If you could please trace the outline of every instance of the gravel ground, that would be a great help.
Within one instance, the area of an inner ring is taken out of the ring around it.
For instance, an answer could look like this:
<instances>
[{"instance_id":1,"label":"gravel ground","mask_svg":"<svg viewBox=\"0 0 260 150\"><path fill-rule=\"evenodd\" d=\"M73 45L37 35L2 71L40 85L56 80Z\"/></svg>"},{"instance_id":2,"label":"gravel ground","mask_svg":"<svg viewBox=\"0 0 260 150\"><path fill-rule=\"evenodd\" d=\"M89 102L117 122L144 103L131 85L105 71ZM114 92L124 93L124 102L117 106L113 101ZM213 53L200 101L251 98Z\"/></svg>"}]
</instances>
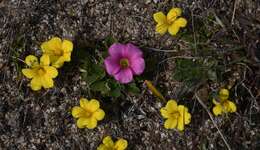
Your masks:
<instances>
[{"instance_id":1,"label":"gravel ground","mask_svg":"<svg viewBox=\"0 0 260 150\"><path fill-rule=\"evenodd\" d=\"M218 32L210 44L216 47L225 48L230 46L219 43L218 38L230 36L245 45L248 50L248 56L254 63L259 61L260 17L259 2L251 0L238 2L234 10L234 1L210 0L199 0L195 1L187 0L178 1L164 0L113 0L109 1L95 0L2 0L0 5L0 135L0 149L20 150L43 149L95 149L101 142L104 135L110 135L127 139L129 143L129 149L144 150L205 149L224 149L225 146L218 132L214 127L206 111L196 102L191 102L192 112L198 114L193 116L192 122L183 133L172 130L163 129L163 123L159 111L161 104L142 87L144 92L138 96L129 95L126 100L119 104L116 113L112 113L93 130L77 128L73 119L69 112L72 107L77 105L80 97L89 97L82 92L83 84L78 67L74 67L69 70L61 70L61 76L57 78L55 88L39 92L34 92L29 89L28 82L22 75L20 69L25 66L21 61L29 54L40 55L39 45L54 35L74 41L76 52L79 41L86 43L93 41L101 41L110 35L122 42L130 41L142 47L162 49L173 49L176 45L184 49L188 44L179 39L171 38L167 35L162 37L154 33L155 25L152 18L153 13L160 10L167 10L174 6L183 8L185 17L190 21L192 13L196 19L202 17L213 9L227 27L228 33ZM225 135L230 146L235 149L255 149L260 148L259 111L254 114L257 119L249 120L249 112L240 110L236 115L229 118L219 118L215 120ZM163 72L155 71L153 80L159 85L172 90L166 94L166 98L175 97L181 83L174 81L170 76L174 68L174 63L170 62L162 67ZM158 55L158 62L171 55L159 52L155 52L150 49L145 50L146 55ZM256 89L260 86L258 65L254 69L255 81L253 85ZM233 28L229 28L229 21L233 18L235 24ZM188 56L190 52L182 52L181 54ZM187 29L192 31L191 22ZM235 9L236 16L232 17ZM259 105L259 99L255 99ZM245 110L250 106L246 106Z\"/></svg>"}]
</instances>

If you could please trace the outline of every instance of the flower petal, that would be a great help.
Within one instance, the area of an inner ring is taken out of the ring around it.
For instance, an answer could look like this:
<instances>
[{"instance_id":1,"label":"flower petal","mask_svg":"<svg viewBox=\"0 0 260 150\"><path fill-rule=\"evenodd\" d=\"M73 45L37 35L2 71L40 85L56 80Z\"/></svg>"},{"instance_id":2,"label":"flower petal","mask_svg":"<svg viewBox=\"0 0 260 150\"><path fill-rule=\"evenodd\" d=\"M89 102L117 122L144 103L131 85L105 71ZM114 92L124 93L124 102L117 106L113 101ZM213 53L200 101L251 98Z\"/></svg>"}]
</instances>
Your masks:
<instances>
[{"instance_id":1,"label":"flower petal","mask_svg":"<svg viewBox=\"0 0 260 150\"><path fill-rule=\"evenodd\" d=\"M236 104L231 101L228 101L228 111L231 112L236 112L237 108L236 109Z\"/></svg>"},{"instance_id":2,"label":"flower petal","mask_svg":"<svg viewBox=\"0 0 260 150\"><path fill-rule=\"evenodd\" d=\"M54 86L54 82L52 78L49 76L48 75L48 74L43 75L45 76L40 77L41 79L41 83L44 88L50 88Z\"/></svg>"},{"instance_id":3,"label":"flower petal","mask_svg":"<svg viewBox=\"0 0 260 150\"><path fill-rule=\"evenodd\" d=\"M120 138L122 139L117 140L114 147L116 150L125 150L127 148L128 144L128 142L124 139Z\"/></svg>"},{"instance_id":4,"label":"flower petal","mask_svg":"<svg viewBox=\"0 0 260 150\"><path fill-rule=\"evenodd\" d=\"M154 20L158 23L167 23L166 15L162 12L158 12L153 15Z\"/></svg>"},{"instance_id":5,"label":"flower petal","mask_svg":"<svg viewBox=\"0 0 260 150\"><path fill-rule=\"evenodd\" d=\"M130 66L132 70L135 75L139 75L142 74L145 68L145 62L143 58L139 57L138 58L132 59L130 59Z\"/></svg>"},{"instance_id":6,"label":"flower petal","mask_svg":"<svg viewBox=\"0 0 260 150\"><path fill-rule=\"evenodd\" d=\"M173 36L177 34L180 29L180 26L177 26L179 25L174 22L173 24L169 26L168 31L172 36L173 34Z\"/></svg>"},{"instance_id":7,"label":"flower petal","mask_svg":"<svg viewBox=\"0 0 260 150\"><path fill-rule=\"evenodd\" d=\"M131 69L129 68L125 69L123 69L118 72L118 73L114 75L115 79L121 83L125 84L131 82L133 79L133 74Z\"/></svg>"},{"instance_id":8,"label":"flower petal","mask_svg":"<svg viewBox=\"0 0 260 150\"><path fill-rule=\"evenodd\" d=\"M49 66L50 64L50 60L49 55L45 54L41 56L40 60L40 64L45 66Z\"/></svg>"},{"instance_id":9,"label":"flower petal","mask_svg":"<svg viewBox=\"0 0 260 150\"><path fill-rule=\"evenodd\" d=\"M80 107L84 108L84 110L87 106L89 101L87 99L83 98L81 98L80 101Z\"/></svg>"},{"instance_id":10,"label":"flower petal","mask_svg":"<svg viewBox=\"0 0 260 150\"><path fill-rule=\"evenodd\" d=\"M77 120L77 124L78 128L85 128L88 122L89 122L88 119L89 118L84 118L82 117Z\"/></svg>"},{"instance_id":11,"label":"flower petal","mask_svg":"<svg viewBox=\"0 0 260 150\"><path fill-rule=\"evenodd\" d=\"M62 48L63 52L68 53L66 52L71 52L73 49L73 43L71 41L67 40L63 40L62 44Z\"/></svg>"},{"instance_id":12,"label":"flower petal","mask_svg":"<svg viewBox=\"0 0 260 150\"><path fill-rule=\"evenodd\" d=\"M93 113L97 110L99 109L100 105L99 101L94 99L91 99L84 108L85 109L90 112Z\"/></svg>"},{"instance_id":13,"label":"flower petal","mask_svg":"<svg viewBox=\"0 0 260 150\"><path fill-rule=\"evenodd\" d=\"M93 117L89 118L86 120L87 125L86 123L86 126L89 130L90 129L94 129L97 125L97 120Z\"/></svg>"},{"instance_id":14,"label":"flower petal","mask_svg":"<svg viewBox=\"0 0 260 150\"><path fill-rule=\"evenodd\" d=\"M219 96L220 100L223 100L221 101L226 100L227 100L229 96L229 91L226 89L221 89L219 92Z\"/></svg>"},{"instance_id":15,"label":"flower petal","mask_svg":"<svg viewBox=\"0 0 260 150\"><path fill-rule=\"evenodd\" d=\"M58 58L57 61L53 62L52 65L53 67L58 68L62 67L65 61L64 57L62 56Z\"/></svg>"},{"instance_id":16,"label":"flower petal","mask_svg":"<svg viewBox=\"0 0 260 150\"><path fill-rule=\"evenodd\" d=\"M168 113L174 112L178 110L177 102L174 100L169 100L166 105L166 109Z\"/></svg>"},{"instance_id":17,"label":"flower petal","mask_svg":"<svg viewBox=\"0 0 260 150\"><path fill-rule=\"evenodd\" d=\"M55 50L63 48L62 47L62 40L58 37L55 37L51 38L48 42L48 46L51 50Z\"/></svg>"},{"instance_id":18,"label":"flower petal","mask_svg":"<svg viewBox=\"0 0 260 150\"><path fill-rule=\"evenodd\" d=\"M181 27L185 27L187 24L187 20L185 18L179 17L181 18L176 19L174 22L175 25Z\"/></svg>"},{"instance_id":19,"label":"flower petal","mask_svg":"<svg viewBox=\"0 0 260 150\"><path fill-rule=\"evenodd\" d=\"M101 109L96 110L93 114L93 118L94 117L98 120L102 120L104 118L105 114L105 112Z\"/></svg>"},{"instance_id":20,"label":"flower petal","mask_svg":"<svg viewBox=\"0 0 260 150\"><path fill-rule=\"evenodd\" d=\"M33 67L34 66L39 65L38 60L38 58L37 57L33 55L30 55L25 58L25 62L28 66Z\"/></svg>"},{"instance_id":21,"label":"flower petal","mask_svg":"<svg viewBox=\"0 0 260 150\"><path fill-rule=\"evenodd\" d=\"M213 107L213 112L215 116L221 115L223 111L223 109L221 105L219 104L217 104L217 105Z\"/></svg>"},{"instance_id":22,"label":"flower petal","mask_svg":"<svg viewBox=\"0 0 260 150\"><path fill-rule=\"evenodd\" d=\"M160 23L156 25L156 32L160 34L160 35L164 35L167 31L169 27L168 24L164 23Z\"/></svg>"},{"instance_id":23,"label":"flower petal","mask_svg":"<svg viewBox=\"0 0 260 150\"><path fill-rule=\"evenodd\" d=\"M118 43L115 43L109 47L109 55L116 58L120 59L122 57L122 53L123 49L125 49L126 46L122 44Z\"/></svg>"},{"instance_id":24,"label":"flower petal","mask_svg":"<svg viewBox=\"0 0 260 150\"><path fill-rule=\"evenodd\" d=\"M46 70L47 77L48 76L51 78L56 78L58 74L58 72L56 68L51 66L46 66L45 65L44 70Z\"/></svg>"},{"instance_id":25,"label":"flower petal","mask_svg":"<svg viewBox=\"0 0 260 150\"><path fill-rule=\"evenodd\" d=\"M130 43L129 42L123 50L122 53L122 57L130 59L134 59L139 58L141 57L142 59L143 55L143 54L141 50L136 46Z\"/></svg>"},{"instance_id":26,"label":"flower petal","mask_svg":"<svg viewBox=\"0 0 260 150\"><path fill-rule=\"evenodd\" d=\"M22 71L23 75L27 77L28 78L32 78L36 75L35 70L31 69L22 69Z\"/></svg>"},{"instance_id":27,"label":"flower petal","mask_svg":"<svg viewBox=\"0 0 260 150\"><path fill-rule=\"evenodd\" d=\"M104 62L106 70L109 75L113 75L119 72L120 69L119 60L117 60L117 58L109 56L109 57L106 58Z\"/></svg>"},{"instance_id":28,"label":"flower petal","mask_svg":"<svg viewBox=\"0 0 260 150\"><path fill-rule=\"evenodd\" d=\"M31 80L30 85L32 90L36 91L40 90L42 86L41 82L41 78L37 76L35 77Z\"/></svg>"},{"instance_id":29,"label":"flower petal","mask_svg":"<svg viewBox=\"0 0 260 150\"><path fill-rule=\"evenodd\" d=\"M187 124L189 124L191 121L191 115L188 111L188 108L185 107L184 119L184 123Z\"/></svg>"},{"instance_id":30,"label":"flower petal","mask_svg":"<svg viewBox=\"0 0 260 150\"><path fill-rule=\"evenodd\" d=\"M78 106L74 106L72 109L72 116L75 118L83 117L84 115L85 110L82 108Z\"/></svg>"},{"instance_id":31,"label":"flower petal","mask_svg":"<svg viewBox=\"0 0 260 150\"><path fill-rule=\"evenodd\" d=\"M65 59L63 60L67 62L71 61L71 53L69 51L68 53L64 53L64 55L62 57Z\"/></svg>"},{"instance_id":32,"label":"flower petal","mask_svg":"<svg viewBox=\"0 0 260 150\"><path fill-rule=\"evenodd\" d=\"M182 10L179 8L173 8L168 12L167 17L167 21L169 22L173 22L177 17L181 15Z\"/></svg>"},{"instance_id":33,"label":"flower petal","mask_svg":"<svg viewBox=\"0 0 260 150\"><path fill-rule=\"evenodd\" d=\"M177 129L180 131L183 131L184 129L184 120L183 116L179 116L181 117L178 117Z\"/></svg>"},{"instance_id":34,"label":"flower petal","mask_svg":"<svg viewBox=\"0 0 260 150\"><path fill-rule=\"evenodd\" d=\"M170 115L167 111L166 107L162 107L160 110L160 112L163 118L169 118Z\"/></svg>"},{"instance_id":35,"label":"flower petal","mask_svg":"<svg viewBox=\"0 0 260 150\"><path fill-rule=\"evenodd\" d=\"M100 144L97 149L98 150L107 150L108 149L104 144Z\"/></svg>"},{"instance_id":36,"label":"flower petal","mask_svg":"<svg viewBox=\"0 0 260 150\"><path fill-rule=\"evenodd\" d=\"M114 147L114 143L111 137L110 136L106 136L103 140L104 141L102 141L105 146L110 147Z\"/></svg>"},{"instance_id":37,"label":"flower petal","mask_svg":"<svg viewBox=\"0 0 260 150\"><path fill-rule=\"evenodd\" d=\"M176 128L177 123L177 119L173 118L175 119L171 118L169 119L167 119L164 124L164 127L167 129L171 129Z\"/></svg>"}]
</instances>

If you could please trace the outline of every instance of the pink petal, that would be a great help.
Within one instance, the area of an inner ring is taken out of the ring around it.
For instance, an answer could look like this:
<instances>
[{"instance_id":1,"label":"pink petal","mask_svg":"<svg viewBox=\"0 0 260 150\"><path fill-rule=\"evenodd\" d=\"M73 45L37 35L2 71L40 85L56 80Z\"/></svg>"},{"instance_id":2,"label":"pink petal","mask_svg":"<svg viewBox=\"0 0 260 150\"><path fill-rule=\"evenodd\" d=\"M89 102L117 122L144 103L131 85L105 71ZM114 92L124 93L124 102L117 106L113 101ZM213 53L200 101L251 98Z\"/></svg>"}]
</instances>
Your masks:
<instances>
[{"instance_id":1,"label":"pink petal","mask_svg":"<svg viewBox=\"0 0 260 150\"><path fill-rule=\"evenodd\" d=\"M142 51L137 47L134 45L130 43L129 43L126 45L125 46L122 56L123 54L123 57L129 58L138 57L142 57L143 55Z\"/></svg>"},{"instance_id":2,"label":"pink petal","mask_svg":"<svg viewBox=\"0 0 260 150\"><path fill-rule=\"evenodd\" d=\"M133 74L131 69L129 68L125 69L123 69L118 72L118 73L114 75L115 79L119 81L121 83L128 83L132 81L133 79Z\"/></svg>"},{"instance_id":3,"label":"pink petal","mask_svg":"<svg viewBox=\"0 0 260 150\"><path fill-rule=\"evenodd\" d=\"M120 61L116 58L110 56L106 58L104 62L106 70L109 75L113 75L119 72L120 68L119 62L117 61Z\"/></svg>"},{"instance_id":4,"label":"pink petal","mask_svg":"<svg viewBox=\"0 0 260 150\"><path fill-rule=\"evenodd\" d=\"M125 49L125 45L117 43L113 44L109 47L109 55L113 57L118 57L116 58L120 57L121 59L122 55L122 51Z\"/></svg>"},{"instance_id":5,"label":"pink petal","mask_svg":"<svg viewBox=\"0 0 260 150\"><path fill-rule=\"evenodd\" d=\"M142 74L145 68L145 62L143 58L141 57L133 57L135 58L131 58L130 61L130 66L132 70L135 75L139 75Z\"/></svg>"}]
</instances>

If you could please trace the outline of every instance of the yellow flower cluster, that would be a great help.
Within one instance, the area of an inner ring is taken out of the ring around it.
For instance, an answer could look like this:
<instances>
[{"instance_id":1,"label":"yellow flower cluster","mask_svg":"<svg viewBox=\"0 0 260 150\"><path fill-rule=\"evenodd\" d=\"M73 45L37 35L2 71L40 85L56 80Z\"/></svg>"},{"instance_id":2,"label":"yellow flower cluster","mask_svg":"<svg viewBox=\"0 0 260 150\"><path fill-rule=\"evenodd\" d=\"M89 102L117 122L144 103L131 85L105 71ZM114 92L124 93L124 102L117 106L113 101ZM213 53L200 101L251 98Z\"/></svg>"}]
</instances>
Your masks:
<instances>
[{"instance_id":1,"label":"yellow flower cluster","mask_svg":"<svg viewBox=\"0 0 260 150\"><path fill-rule=\"evenodd\" d=\"M25 58L25 61L26 65L30 68L22 69L22 72L27 78L32 79L30 83L30 86L32 90L37 91L41 89L42 87L46 89L48 88L52 88L54 85L53 78L57 78L58 72L56 68L59 68L63 66L64 62L69 62L71 58L71 53L73 49L73 44L71 41L67 40L63 40L63 42L60 38L56 37L53 37L53 38L46 42L42 43L41 47L43 54L40 59L40 63L39 64L38 59L36 56L30 55Z\"/></svg>"},{"instance_id":2,"label":"yellow flower cluster","mask_svg":"<svg viewBox=\"0 0 260 150\"><path fill-rule=\"evenodd\" d=\"M175 35L179 32L180 28L186 27L187 23L187 20L185 18L181 17L180 17L182 12L181 8L172 8L168 13L166 16L163 12L158 12L153 15L153 17L156 23L157 23L156 28L156 32L157 32L162 35L164 35L167 31L172 35L174 36Z\"/></svg>"},{"instance_id":3,"label":"yellow flower cluster","mask_svg":"<svg viewBox=\"0 0 260 150\"><path fill-rule=\"evenodd\" d=\"M219 92L218 97L218 101L215 99L213 99L213 103L216 105L213 107L213 112L215 116L221 115L221 114L225 113L229 113L229 112L231 113L236 112L237 109L235 103L231 102L233 101L228 100L229 96L229 92L228 89L221 89Z\"/></svg>"}]
</instances>

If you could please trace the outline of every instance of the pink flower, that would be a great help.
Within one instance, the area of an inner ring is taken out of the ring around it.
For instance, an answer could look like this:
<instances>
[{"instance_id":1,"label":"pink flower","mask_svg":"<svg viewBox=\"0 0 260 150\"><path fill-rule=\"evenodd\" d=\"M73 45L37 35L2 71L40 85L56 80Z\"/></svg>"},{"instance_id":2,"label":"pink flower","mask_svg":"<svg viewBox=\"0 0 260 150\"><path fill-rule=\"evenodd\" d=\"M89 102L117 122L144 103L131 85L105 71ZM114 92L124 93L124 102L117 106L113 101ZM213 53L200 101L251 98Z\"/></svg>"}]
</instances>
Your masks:
<instances>
[{"instance_id":1,"label":"pink flower","mask_svg":"<svg viewBox=\"0 0 260 150\"><path fill-rule=\"evenodd\" d=\"M109 49L109 56L105 60L105 67L108 74L113 76L117 80L121 83L128 83L132 81L133 79L133 75L139 75L143 73L145 66L145 62L143 58L143 54L141 50L137 47L132 44L129 43L125 45L117 43L114 43Z\"/></svg>"}]
</instances>

